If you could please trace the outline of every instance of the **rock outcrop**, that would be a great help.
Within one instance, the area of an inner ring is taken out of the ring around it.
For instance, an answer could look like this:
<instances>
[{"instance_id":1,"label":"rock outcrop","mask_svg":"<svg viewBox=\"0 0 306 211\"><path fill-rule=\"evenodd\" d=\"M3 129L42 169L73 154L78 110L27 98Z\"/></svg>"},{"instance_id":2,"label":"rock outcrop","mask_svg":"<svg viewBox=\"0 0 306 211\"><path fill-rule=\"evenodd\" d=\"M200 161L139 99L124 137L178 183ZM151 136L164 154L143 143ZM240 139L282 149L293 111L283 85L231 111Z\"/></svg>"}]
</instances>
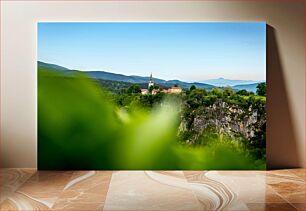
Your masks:
<instances>
[{"instance_id":1,"label":"rock outcrop","mask_svg":"<svg viewBox=\"0 0 306 211\"><path fill-rule=\"evenodd\" d=\"M191 111L190 115L182 115L181 123L179 129L179 134L189 133L192 136L189 136L189 140L185 140L189 143L195 143L197 138L203 133L203 131L209 128L212 128L221 134L221 133L225 133L231 136L241 136L244 138L249 140L253 138L256 134L262 130L262 126L266 123L266 117L265 112L259 111L259 109L255 108L251 105L247 108L243 108L242 106L229 104L221 100L218 100L209 106L202 106L196 109Z\"/></svg>"}]
</instances>

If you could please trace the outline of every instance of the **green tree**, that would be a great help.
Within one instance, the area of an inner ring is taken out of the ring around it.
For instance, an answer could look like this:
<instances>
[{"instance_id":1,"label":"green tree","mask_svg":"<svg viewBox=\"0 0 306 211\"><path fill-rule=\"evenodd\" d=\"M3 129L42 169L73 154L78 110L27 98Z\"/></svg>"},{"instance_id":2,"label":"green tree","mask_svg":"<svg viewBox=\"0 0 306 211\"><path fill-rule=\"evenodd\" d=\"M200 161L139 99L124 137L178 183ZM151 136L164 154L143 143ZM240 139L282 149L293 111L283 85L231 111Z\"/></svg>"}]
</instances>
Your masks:
<instances>
[{"instance_id":1,"label":"green tree","mask_svg":"<svg viewBox=\"0 0 306 211\"><path fill-rule=\"evenodd\" d=\"M197 89L196 88L195 84L194 86L193 84L190 88L190 91Z\"/></svg>"},{"instance_id":2,"label":"green tree","mask_svg":"<svg viewBox=\"0 0 306 211\"><path fill-rule=\"evenodd\" d=\"M153 86L150 86L148 90L149 90L149 93L152 93L153 90L159 90L160 88L160 87L156 85L151 85Z\"/></svg>"},{"instance_id":3,"label":"green tree","mask_svg":"<svg viewBox=\"0 0 306 211\"><path fill-rule=\"evenodd\" d=\"M263 83L259 83L256 88L257 88L256 93L257 95L262 96L266 96L266 83L265 82Z\"/></svg>"},{"instance_id":4,"label":"green tree","mask_svg":"<svg viewBox=\"0 0 306 211\"><path fill-rule=\"evenodd\" d=\"M135 84L132 85L128 88L127 93L132 94L137 93L141 93L141 89L139 85Z\"/></svg>"},{"instance_id":5,"label":"green tree","mask_svg":"<svg viewBox=\"0 0 306 211\"><path fill-rule=\"evenodd\" d=\"M233 89L230 87L225 87L223 91L223 96L225 97L233 95L234 93Z\"/></svg>"},{"instance_id":6,"label":"green tree","mask_svg":"<svg viewBox=\"0 0 306 211\"><path fill-rule=\"evenodd\" d=\"M244 89L242 90L240 90L236 92L238 95L242 95L246 96L250 94Z\"/></svg>"},{"instance_id":7,"label":"green tree","mask_svg":"<svg viewBox=\"0 0 306 211\"><path fill-rule=\"evenodd\" d=\"M204 100L204 96L208 95L207 94L207 93L205 89L195 89L193 90L189 93L189 94L187 98L187 103L190 107L195 109L196 108L202 105Z\"/></svg>"},{"instance_id":8,"label":"green tree","mask_svg":"<svg viewBox=\"0 0 306 211\"><path fill-rule=\"evenodd\" d=\"M214 88L211 90L211 94L217 96L218 97L222 97L223 92L221 88Z\"/></svg>"}]
</instances>

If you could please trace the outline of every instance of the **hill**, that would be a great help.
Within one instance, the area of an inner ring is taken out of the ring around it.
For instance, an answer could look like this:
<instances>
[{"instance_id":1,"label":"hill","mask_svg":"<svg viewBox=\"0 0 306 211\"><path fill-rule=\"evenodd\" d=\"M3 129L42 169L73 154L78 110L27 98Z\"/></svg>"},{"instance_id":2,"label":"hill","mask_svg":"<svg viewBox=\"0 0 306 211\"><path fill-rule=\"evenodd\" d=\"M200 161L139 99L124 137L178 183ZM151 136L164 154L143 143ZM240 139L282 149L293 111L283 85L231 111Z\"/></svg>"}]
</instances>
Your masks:
<instances>
[{"instance_id":1,"label":"hill","mask_svg":"<svg viewBox=\"0 0 306 211\"><path fill-rule=\"evenodd\" d=\"M232 87L234 89L238 90L242 90L244 89L248 91L252 91L252 92L256 93L256 88L257 86L260 82L256 83L250 84L237 85Z\"/></svg>"},{"instance_id":2,"label":"hill","mask_svg":"<svg viewBox=\"0 0 306 211\"><path fill-rule=\"evenodd\" d=\"M52 70L57 71L71 71L70 69L54 64L47 63L39 61L38 60L38 64L37 62L39 68L43 68Z\"/></svg>"},{"instance_id":3,"label":"hill","mask_svg":"<svg viewBox=\"0 0 306 211\"><path fill-rule=\"evenodd\" d=\"M262 81L245 80L237 80L227 79L220 77L222 78L212 79L211 79L203 81L201 82L216 86L220 87L231 86L231 87L239 85L253 84L261 82Z\"/></svg>"},{"instance_id":4,"label":"hill","mask_svg":"<svg viewBox=\"0 0 306 211\"><path fill-rule=\"evenodd\" d=\"M146 88L146 86L149 80L149 77L140 76L132 75L125 75L102 71L88 71L72 70L55 64L51 64L39 61L38 62L38 68L42 68L47 69L54 71L64 72L65 74L69 74L77 72L81 72L88 75L89 77L97 80L103 85L107 87L113 86L117 87L117 89L121 88L125 88L133 84L139 84L142 88ZM233 80L221 78L216 79L212 79L204 81L206 83L198 82L186 82L178 80L165 80L157 78L153 78L154 82L160 86L166 88L171 87L177 85L183 88L187 89L194 85L199 88L211 89L215 87L220 87L231 86L235 90L240 90L244 89L248 91L253 91L255 94L257 84L262 81L240 80Z\"/></svg>"},{"instance_id":5,"label":"hill","mask_svg":"<svg viewBox=\"0 0 306 211\"><path fill-rule=\"evenodd\" d=\"M112 73L103 71L82 71L82 73L86 74L91 78L93 78L99 80L106 80L123 82L135 84L141 84L148 83L149 79L149 77L137 76L133 75L129 76L121 74ZM211 89L215 87L215 86L203 83L199 83L197 82L191 83L185 82L178 80L166 80L155 78L153 78L154 82L159 85L163 87L170 87L174 85L178 85L179 86L187 89L194 85L199 88ZM60 71L62 72L69 73L74 72L80 70L73 70L60 66L54 64L50 64L38 61L38 67L41 67L56 71Z\"/></svg>"}]
</instances>

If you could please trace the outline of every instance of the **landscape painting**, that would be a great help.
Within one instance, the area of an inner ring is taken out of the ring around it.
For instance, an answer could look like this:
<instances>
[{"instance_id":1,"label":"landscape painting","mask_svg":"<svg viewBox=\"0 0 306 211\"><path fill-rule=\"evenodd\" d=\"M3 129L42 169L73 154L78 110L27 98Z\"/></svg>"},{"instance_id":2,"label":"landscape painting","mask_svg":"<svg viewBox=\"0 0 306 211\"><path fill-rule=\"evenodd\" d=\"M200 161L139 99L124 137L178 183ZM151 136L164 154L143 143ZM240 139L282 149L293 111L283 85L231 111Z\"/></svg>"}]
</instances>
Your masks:
<instances>
[{"instance_id":1,"label":"landscape painting","mask_svg":"<svg viewBox=\"0 0 306 211\"><path fill-rule=\"evenodd\" d=\"M38 170L83 170L87 169L106 170L215 170L266 169L266 23L262 22L225 23L217 22L39 22L38 27L38 56L37 60L38 82Z\"/></svg>"}]
</instances>

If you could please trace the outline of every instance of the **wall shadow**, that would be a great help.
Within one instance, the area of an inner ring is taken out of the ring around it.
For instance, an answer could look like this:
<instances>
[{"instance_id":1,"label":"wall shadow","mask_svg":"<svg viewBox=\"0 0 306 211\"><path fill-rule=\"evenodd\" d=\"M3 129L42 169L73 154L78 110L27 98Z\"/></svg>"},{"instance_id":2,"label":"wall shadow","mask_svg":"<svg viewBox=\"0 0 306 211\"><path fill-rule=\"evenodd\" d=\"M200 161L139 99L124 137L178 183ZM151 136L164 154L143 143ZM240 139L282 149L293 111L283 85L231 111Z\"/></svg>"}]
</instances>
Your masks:
<instances>
[{"instance_id":1,"label":"wall shadow","mask_svg":"<svg viewBox=\"0 0 306 211\"><path fill-rule=\"evenodd\" d=\"M290 110L288 94L283 70L276 38L275 34L276 30L271 26L267 24L267 50L266 48L267 56L267 127L267 169L286 168L295 168L299 162L297 148L297 139L295 135L292 117Z\"/></svg>"}]
</instances>

